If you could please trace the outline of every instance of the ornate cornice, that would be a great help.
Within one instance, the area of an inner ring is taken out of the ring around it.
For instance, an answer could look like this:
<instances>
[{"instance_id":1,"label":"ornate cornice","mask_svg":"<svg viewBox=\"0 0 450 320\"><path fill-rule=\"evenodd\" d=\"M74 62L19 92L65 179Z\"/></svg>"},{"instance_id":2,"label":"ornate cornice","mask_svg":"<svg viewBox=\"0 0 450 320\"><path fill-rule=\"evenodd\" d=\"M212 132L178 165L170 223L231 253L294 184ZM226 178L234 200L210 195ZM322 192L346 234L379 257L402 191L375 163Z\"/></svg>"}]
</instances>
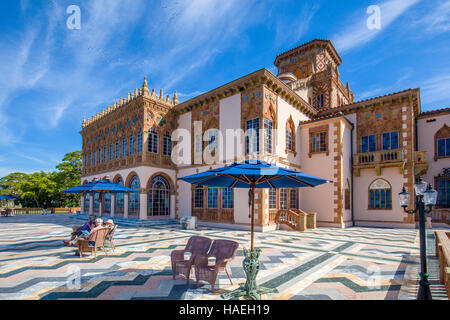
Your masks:
<instances>
[{"instance_id":1,"label":"ornate cornice","mask_svg":"<svg viewBox=\"0 0 450 320\"><path fill-rule=\"evenodd\" d=\"M264 68L253 73L247 75L208 92L180 104L172 109L179 115L193 110L200 106L214 102L251 88L257 86L265 86L278 94L282 98L310 117L314 116L318 111L302 98L271 72Z\"/></svg>"}]
</instances>

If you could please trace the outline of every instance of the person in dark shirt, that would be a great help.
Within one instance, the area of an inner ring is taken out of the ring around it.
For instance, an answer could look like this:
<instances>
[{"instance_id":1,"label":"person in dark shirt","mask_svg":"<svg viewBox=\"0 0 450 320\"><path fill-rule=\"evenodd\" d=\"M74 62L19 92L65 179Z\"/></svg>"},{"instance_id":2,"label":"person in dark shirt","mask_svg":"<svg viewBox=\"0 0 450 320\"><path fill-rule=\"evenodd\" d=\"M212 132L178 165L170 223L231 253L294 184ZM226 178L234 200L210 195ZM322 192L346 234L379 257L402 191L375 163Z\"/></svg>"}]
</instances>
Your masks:
<instances>
[{"instance_id":1,"label":"person in dark shirt","mask_svg":"<svg viewBox=\"0 0 450 320\"><path fill-rule=\"evenodd\" d=\"M46 201L44 201L43 206L43 213L41 214L46 215L47 213L48 206Z\"/></svg>"}]
</instances>

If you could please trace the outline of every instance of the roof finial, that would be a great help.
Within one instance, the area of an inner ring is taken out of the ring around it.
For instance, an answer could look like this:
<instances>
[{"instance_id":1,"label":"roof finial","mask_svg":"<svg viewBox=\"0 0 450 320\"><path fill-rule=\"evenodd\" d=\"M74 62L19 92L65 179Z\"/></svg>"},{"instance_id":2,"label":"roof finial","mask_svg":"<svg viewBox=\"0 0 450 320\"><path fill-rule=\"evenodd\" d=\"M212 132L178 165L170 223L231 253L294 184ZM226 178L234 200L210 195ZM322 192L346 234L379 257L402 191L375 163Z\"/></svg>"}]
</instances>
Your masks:
<instances>
[{"instance_id":1,"label":"roof finial","mask_svg":"<svg viewBox=\"0 0 450 320\"><path fill-rule=\"evenodd\" d=\"M175 89L174 98L173 96L173 101L175 105L179 104L178 95L177 97L177 92Z\"/></svg>"},{"instance_id":2,"label":"roof finial","mask_svg":"<svg viewBox=\"0 0 450 320\"><path fill-rule=\"evenodd\" d=\"M147 80L147 76L145 76L143 85L142 90L143 88L143 95L148 95L149 93L148 85Z\"/></svg>"},{"instance_id":3,"label":"roof finial","mask_svg":"<svg viewBox=\"0 0 450 320\"><path fill-rule=\"evenodd\" d=\"M163 100L163 89L161 89L160 92L160 99Z\"/></svg>"}]
</instances>

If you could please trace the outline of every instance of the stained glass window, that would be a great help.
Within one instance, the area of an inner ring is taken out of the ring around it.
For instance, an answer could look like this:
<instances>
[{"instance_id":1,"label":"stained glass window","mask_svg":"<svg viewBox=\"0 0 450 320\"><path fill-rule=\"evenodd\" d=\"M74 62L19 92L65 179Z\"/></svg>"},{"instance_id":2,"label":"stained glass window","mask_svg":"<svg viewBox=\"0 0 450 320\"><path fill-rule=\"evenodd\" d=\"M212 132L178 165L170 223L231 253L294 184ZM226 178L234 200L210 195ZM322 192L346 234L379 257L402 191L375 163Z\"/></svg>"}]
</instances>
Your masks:
<instances>
[{"instance_id":1,"label":"stained glass window","mask_svg":"<svg viewBox=\"0 0 450 320\"><path fill-rule=\"evenodd\" d=\"M217 209L218 205L218 189L216 188L208 188L207 193L208 197L207 198L208 204L208 208L213 209Z\"/></svg>"},{"instance_id":2,"label":"stained glass window","mask_svg":"<svg viewBox=\"0 0 450 320\"><path fill-rule=\"evenodd\" d=\"M158 134L155 127L153 126L150 131L148 137L148 152L154 153L157 154L158 152Z\"/></svg>"},{"instance_id":3,"label":"stained glass window","mask_svg":"<svg viewBox=\"0 0 450 320\"><path fill-rule=\"evenodd\" d=\"M131 181L130 184L130 188L136 190L136 192L129 193L128 200L128 215L131 216L137 216L139 215L140 205L140 182L138 177L134 176Z\"/></svg>"},{"instance_id":4,"label":"stained glass window","mask_svg":"<svg viewBox=\"0 0 450 320\"><path fill-rule=\"evenodd\" d=\"M377 179L370 185L369 190L369 209L391 209L391 188L389 184L385 180L381 179Z\"/></svg>"},{"instance_id":5,"label":"stained glass window","mask_svg":"<svg viewBox=\"0 0 450 320\"><path fill-rule=\"evenodd\" d=\"M225 209L233 209L233 189L229 188L223 188L222 191L222 208Z\"/></svg>"},{"instance_id":6,"label":"stained glass window","mask_svg":"<svg viewBox=\"0 0 450 320\"><path fill-rule=\"evenodd\" d=\"M170 186L168 182L164 177L158 176L153 179L149 186L148 201L148 216L170 216Z\"/></svg>"},{"instance_id":7,"label":"stained glass window","mask_svg":"<svg viewBox=\"0 0 450 320\"><path fill-rule=\"evenodd\" d=\"M255 154L259 154L259 129L260 127L259 118L257 118L246 121L246 154L248 155Z\"/></svg>"},{"instance_id":8,"label":"stained glass window","mask_svg":"<svg viewBox=\"0 0 450 320\"><path fill-rule=\"evenodd\" d=\"M265 152L270 153L274 152L273 151L273 138L272 140L273 132L273 122L270 120L265 118L264 121L264 148Z\"/></svg>"}]
</instances>

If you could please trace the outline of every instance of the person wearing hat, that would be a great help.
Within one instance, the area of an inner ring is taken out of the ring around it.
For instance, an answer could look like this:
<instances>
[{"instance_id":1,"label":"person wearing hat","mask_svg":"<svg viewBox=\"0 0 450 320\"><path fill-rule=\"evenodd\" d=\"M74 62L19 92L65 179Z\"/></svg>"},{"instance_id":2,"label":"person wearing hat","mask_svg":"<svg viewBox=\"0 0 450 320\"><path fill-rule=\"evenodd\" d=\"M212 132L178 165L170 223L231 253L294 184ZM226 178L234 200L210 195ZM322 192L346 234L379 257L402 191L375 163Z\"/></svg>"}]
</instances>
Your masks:
<instances>
[{"instance_id":1,"label":"person wearing hat","mask_svg":"<svg viewBox=\"0 0 450 320\"><path fill-rule=\"evenodd\" d=\"M80 238L89 239L90 236L97 230L103 227L103 220L99 218L98 217L95 221L95 227L89 231L85 230L82 231L81 234L74 239L70 241L63 241L66 246L70 246L75 245Z\"/></svg>"}]
</instances>

